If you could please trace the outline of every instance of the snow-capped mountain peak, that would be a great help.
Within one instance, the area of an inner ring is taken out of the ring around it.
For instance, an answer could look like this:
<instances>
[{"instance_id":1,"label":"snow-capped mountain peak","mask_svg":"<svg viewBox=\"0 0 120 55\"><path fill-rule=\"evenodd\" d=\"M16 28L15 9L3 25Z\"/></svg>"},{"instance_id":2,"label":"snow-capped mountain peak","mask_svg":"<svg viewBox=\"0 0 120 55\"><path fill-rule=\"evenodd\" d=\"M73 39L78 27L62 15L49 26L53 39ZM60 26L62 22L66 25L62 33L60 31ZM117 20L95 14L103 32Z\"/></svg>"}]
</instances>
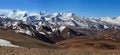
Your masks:
<instances>
[{"instance_id":1,"label":"snow-capped mountain peak","mask_svg":"<svg viewBox=\"0 0 120 55\"><path fill-rule=\"evenodd\" d=\"M56 13L58 12L54 13L49 14L49 13L45 11L46 12L32 12L17 10L3 10L1 11L0 9L0 15L1 13L0 17L3 18L9 18L15 20L13 19L17 20L21 20L23 23L27 24L31 25L29 24L34 25L44 25L42 24L46 25L47 22L47 25L52 26L58 25L59 26L63 25L66 26L73 26L83 28L91 28L95 27L93 28L98 28L98 29L102 27L103 26L104 28L104 26L108 27L111 26L109 27L113 26L112 27L117 25L118 27L120 22L120 17L117 17L113 19L114 18L107 17L103 17L99 19L97 18L98 19L94 18L91 18L93 19L89 18L82 17L75 15L77 14L71 13ZM3 20L2 22L4 22ZM13 20L12 22L14 22Z\"/></svg>"}]
</instances>

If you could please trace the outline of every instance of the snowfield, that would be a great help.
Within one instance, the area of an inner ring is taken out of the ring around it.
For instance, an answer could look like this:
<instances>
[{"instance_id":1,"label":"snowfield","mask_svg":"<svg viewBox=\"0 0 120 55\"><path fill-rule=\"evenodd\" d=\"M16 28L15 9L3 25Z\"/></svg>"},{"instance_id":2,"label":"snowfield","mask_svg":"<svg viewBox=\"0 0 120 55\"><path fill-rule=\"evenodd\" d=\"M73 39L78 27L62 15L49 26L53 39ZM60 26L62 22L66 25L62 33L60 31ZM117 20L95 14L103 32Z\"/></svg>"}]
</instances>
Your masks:
<instances>
[{"instance_id":1,"label":"snowfield","mask_svg":"<svg viewBox=\"0 0 120 55\"><path fill-rule=\"evenodd\" d=\"M19 47L21 46L14 45L9 41L2 39L0 39L0 46L4 46L15 47Z\"/></svg>"}]
</instances>

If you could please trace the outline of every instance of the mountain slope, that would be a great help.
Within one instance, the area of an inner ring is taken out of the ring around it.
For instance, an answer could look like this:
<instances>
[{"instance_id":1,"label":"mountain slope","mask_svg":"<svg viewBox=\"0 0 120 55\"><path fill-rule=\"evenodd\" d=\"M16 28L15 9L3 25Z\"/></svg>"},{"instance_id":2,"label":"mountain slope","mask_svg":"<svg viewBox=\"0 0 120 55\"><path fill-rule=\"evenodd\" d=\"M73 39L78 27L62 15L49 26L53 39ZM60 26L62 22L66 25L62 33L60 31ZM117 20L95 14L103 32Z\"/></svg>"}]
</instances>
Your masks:
<instances>
[{"instance_id":1,"label":"mountain slope","mask_svg":"<svg viewBox=\"0 0 120 55\"><path fill-rule=\"evenodd\" d=\"M117 30L107 30L103 32L96 35L86 36L82 36L75 38L70 39L61 41L56 43L60 44L58 45L61 47L69 49L92 49L97 50L95 49L99 50L97 49L102 50L107 50L105 49L111 50L115 49L120 50L120 29L115 29Z\"/></svg>"},{"instance_id":2,"label":"mountain slope","mask_svg":"<svg viewBox=\"0 0 120 55\"><path fill-rule=\"evenodd\" d=\"M23 47L32 48L60 48L54 45L49 44L39 40L32 38L31 39L29 35L16 33L14 31L10 30L1 30L0 28L0 39L4 39L9 41L13 44Z\"/></svg>"}]
</instances>

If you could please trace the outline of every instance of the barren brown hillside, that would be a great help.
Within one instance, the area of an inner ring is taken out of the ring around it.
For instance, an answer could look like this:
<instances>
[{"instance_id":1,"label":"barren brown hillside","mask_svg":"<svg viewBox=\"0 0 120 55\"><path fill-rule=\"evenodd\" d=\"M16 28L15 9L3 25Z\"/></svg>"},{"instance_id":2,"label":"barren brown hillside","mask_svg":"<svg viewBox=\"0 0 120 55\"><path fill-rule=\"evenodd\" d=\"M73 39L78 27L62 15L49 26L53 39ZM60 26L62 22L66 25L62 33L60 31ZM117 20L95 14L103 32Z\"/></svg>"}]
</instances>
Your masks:
<instances>
[{"instance_id":1,"label":"barren brown hillside","mask_svg":"<svg viewBox=\"0 0 120 55\"><path fill-rule=\"evenodd\" d=\"M120 39L119 41L120 37L120 30L118 29L116 30L107 30L103 32L98 34L99 35L87 36L82 36L75 38L70 39L58 42L60 45L59 46L64 48L71 49L73 48L78 49L78 48L81 49L92 49L97 50L95 49L103 50L107 50L105 49L110 50L114 50L119 49L120 51Z\"/></svg>"},{"instance_id":2,"label":"barren brown hillside","mask_svg":"<svg viewBox=\"0 0 120 55\"><path fill-rule=\"evenodd\" d=\"M9 41L13 43L11 44L13 44L24 47L31 48L60 48L56 46L51 44L46 43L36 39L32 38L29 36L25 34L16 33L12 30L0 30L0 39L4 39Z\"/></svg>"}]
</instances>

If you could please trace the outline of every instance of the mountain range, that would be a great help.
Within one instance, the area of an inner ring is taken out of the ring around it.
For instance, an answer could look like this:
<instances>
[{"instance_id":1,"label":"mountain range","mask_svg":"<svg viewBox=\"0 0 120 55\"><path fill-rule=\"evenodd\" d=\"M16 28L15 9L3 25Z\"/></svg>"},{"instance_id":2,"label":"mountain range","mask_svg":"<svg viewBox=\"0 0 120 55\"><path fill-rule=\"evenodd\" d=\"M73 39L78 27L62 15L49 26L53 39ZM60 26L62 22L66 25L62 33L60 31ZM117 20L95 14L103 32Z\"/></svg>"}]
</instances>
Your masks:
<instances>
[{"instance_id":1,"label":"mountain range","mask_svg":"<svg viewBox=\"0 0 120 55\"><path fill-rule=\"evenodd\" d=\"M1 33L3 31L5 31L7 35L8 32L6 31L10 31L15 33L15 35L18 34L22 34L22 36L29 36L31 38L36 39L42 41L46 43L55 44L60 45L57 43L61 43L59 41L77 38L81 38L81 36L84 37L82 36L87 36L88 38L89 39L88 35L89 36L94 36L90 38L94 38L98 39L97 38L95 35L100 36L103 36L101 37L97 37L99 38L108 39L105 37L103 37L104 35L103 34L106 32L110 30L119 30L120 28L120 24L119 24L120 19L119 15L118 17L111 18L109 17L93 18L87 18L83 16L83 17L77 15L73 13L48 13L47 11L39 12L32 12L17 10L8 10L6 11L0 11L1 12L0 15L0 29ZM110 38L111 37L108 37L109 40ZM112 41L114 38L113 36ZM115 35L117 34L112 34ZM107 35L109 36L109 34ZM102 34L101 33L102 33L104 33Z\"/></svg>"},{"instance_id":2,"label":"mountain range","mask_svg":"<svg viewBox=\"0 0 120 55\"><path fill-rule=\"evenodd\" d=\"M51 27L56 25L61 26L71 26L83 28L95 28L100 29L115 28L119 28L119 24L120 18L119 16L114 18L107 17L95 18L87 18L83 17L85 16L81 17L73 13L51 13L53 14L46 12L48 11L38 12L32 12L17 10L9 10L9 13L8 11L4 12L6 11L0 13L0 18L3 19L3 18L6 19L11 19L9 20L5 20L10 22L2 22L6 24L13 22L11 23L20 21L25 22L23 23L30 25L28 24L37 25L47 25L51 26ZM10 20L14 20L15 21L10 21Z\"/></svg>"}]
</instances>

